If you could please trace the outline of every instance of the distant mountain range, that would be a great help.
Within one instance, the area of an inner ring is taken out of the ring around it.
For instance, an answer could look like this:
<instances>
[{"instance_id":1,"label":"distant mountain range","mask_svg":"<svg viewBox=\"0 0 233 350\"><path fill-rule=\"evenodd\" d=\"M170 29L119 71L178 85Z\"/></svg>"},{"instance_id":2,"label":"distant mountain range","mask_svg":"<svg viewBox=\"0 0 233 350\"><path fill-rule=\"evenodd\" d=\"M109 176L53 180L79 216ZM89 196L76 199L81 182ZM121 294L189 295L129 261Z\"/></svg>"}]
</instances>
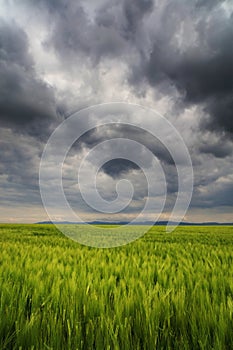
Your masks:
<instances>
[{"instance_id":1,"label":"distant mountain range","mask_svg":"<svg viewBox=\"0 0 233 350\"><path fill-rule=\"evenodd\" d=\"M181 222L180 221L179 226L232 226L233 222L227 222L223 223L215 222L201 222L197 223L187 222ZM97 225L125 225L130 224L130 222L124 221L115 222L107 221L90 221L92 222L87 222L88 224ZM150 221L146 221L144 222L140 222L136 224L131 224L134 225L140 225L159 226L166 226L168 223L168 221L159 221L155 223ZM83 224L82 222L56 221L58 222L47 221L43 221L41 222L37 222L36 224L63 224ZM169 222L169 225L177 225L177 223L175 222Z\"/></svg>"}]
</instances>

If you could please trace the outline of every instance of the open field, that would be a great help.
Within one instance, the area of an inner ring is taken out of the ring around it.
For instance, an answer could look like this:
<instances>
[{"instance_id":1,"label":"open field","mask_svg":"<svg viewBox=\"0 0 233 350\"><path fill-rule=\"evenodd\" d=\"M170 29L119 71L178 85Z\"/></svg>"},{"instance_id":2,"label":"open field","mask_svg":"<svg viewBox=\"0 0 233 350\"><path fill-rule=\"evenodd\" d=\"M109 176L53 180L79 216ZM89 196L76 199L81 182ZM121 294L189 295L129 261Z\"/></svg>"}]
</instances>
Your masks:
<instances>
[{"instance_id":1,"label":"open field","mask_svg":"<svg viewBox=\"0 0 233 350\"><path fill-rule=\"evenodd\" d=\"M51 225L0 225L0 312L1 316L0 331L0 349L68 350L83 349L105 350L180 349L213 349L224 350L233 349L233 227L181 227L171 234L166 234L163 227L155 227L141 239L128 245L110 249L99 249L83 246L65 237Z\"/></svg>"}]
</instances>

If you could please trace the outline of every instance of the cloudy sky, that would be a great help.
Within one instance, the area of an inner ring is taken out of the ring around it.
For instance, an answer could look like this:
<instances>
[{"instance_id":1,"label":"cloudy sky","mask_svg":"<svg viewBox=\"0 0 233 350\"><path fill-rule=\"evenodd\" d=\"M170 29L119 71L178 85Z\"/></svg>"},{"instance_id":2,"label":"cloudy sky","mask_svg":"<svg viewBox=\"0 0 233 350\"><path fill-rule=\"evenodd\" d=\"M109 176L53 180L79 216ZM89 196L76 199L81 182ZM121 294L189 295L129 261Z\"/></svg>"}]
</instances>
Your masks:
<instances>
[{"instance_id":1,"label":"cloudy sky","mask_svg":"<svg viewBox=\"0 0 233 350\"><path fill-rule=\"evenodd\" d=\"M192 159L194 176L194 187L192 201L184 220L193 221L233 221L233 4L231 0L133 0L36 0L1 0L0 5L0 124L0 222L35 222L49 219L42 205L39 187L39 166L42 153L50 134L74 112L96 104L115 102L124 102L138 104L157 111L173 124L185 141ZM116 183L123 178L128 179L134 186L133 199L126 209L117 215L96 212L83 201L77 179L77 169L84 155L101 142L115 138L133 139L148 148L159 161L165 174L167 187L167 198L161 219L168 219L177 194L177 170L171 155L163 144L141 129L118 124L94 128L76 142L67 154L63 170L63 181L64 191L74 210L86 220L103 219L131 219L141 210L148 194L145 176L137 164L120 158L109 161L102 166L97 176L97 187L103 198L110 201L116 198ZM152 194L155 203L160 203L160 176L157 176L158 185ZM65 213L54 205L54 214L59 221L69 219ZM152 163L141 149L138 156L148 170ZM52 194L54 181L54 169L48 165L50 173L48 187ZM89 159L90 172L94 167L94 158ZM121 110L121 123L128 118ZM97 113L94 117L97 122L102 119ZM103 154L111 153L106 145ZM135 157L129 146L129 156ZM153 218L153 213L148 213L148 219ZM151 116L151 126L155 122ZM88 117L82 123L88 123Z\"/></svg>"}]
</instances>

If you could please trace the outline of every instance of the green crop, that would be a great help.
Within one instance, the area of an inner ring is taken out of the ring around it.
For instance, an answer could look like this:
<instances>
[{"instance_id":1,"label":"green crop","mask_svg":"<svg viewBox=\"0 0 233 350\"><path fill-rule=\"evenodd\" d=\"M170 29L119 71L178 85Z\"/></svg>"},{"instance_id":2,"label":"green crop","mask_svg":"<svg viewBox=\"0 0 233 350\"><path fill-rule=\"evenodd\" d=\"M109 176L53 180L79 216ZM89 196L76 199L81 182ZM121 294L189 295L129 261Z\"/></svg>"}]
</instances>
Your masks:
<instances>
[{"instance_id":1,"label":"green crop","mask_svg":"<svg viewBox=\"0 0 233 350\"><path fill-rule=\"evenodd\" d=\"M98 350L136 350L177 349L228 350L233 348L233 227L179 227L172 233L166 233L164 227L154 227L142 238L128 245L116 248L100 249L83 246L65 237L52 225L0 225L0 312L1 316L0 331L0 349L69 350L83 349Z\"/></svg>"}]
</instances>

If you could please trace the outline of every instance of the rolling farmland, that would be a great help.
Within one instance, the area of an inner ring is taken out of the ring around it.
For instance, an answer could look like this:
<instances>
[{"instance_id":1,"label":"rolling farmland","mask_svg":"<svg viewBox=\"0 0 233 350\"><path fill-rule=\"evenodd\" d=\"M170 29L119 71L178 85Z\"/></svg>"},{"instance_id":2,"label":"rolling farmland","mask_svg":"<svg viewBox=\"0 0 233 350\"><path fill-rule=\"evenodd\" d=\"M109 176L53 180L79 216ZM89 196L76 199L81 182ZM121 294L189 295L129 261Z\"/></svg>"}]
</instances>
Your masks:
<instances>
[{"instance_id":1,"label":"rolling farmland","mask_svg":"<svg viewBox=\"0 0 233 350\"><path fill-rule=\"evenodd\" d=\"M22 225L0 224L0 311L1 315L0 332L0 350L27 349L68 349L124 350L159 349L215 349L221 350L233 348L233 227L178 227L174 233L165 233L164 227L154 227L141 239L122 247L107 249L99 249L83 246L65 237L52 225Z\"/></svg>"}]
</instances>

